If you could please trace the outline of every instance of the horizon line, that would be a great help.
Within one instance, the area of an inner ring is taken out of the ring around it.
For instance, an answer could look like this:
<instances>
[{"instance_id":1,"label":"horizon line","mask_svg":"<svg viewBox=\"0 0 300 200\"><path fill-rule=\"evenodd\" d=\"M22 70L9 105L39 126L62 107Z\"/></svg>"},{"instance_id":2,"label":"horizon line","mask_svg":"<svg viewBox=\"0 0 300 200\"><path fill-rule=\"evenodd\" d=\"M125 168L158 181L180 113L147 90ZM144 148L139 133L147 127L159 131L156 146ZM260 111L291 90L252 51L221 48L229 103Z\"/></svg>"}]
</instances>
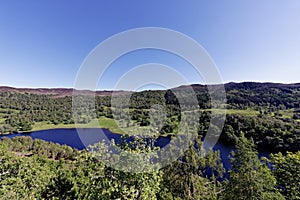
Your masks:
<instances>
[{"instance_id":1,"label":"horizon line","mask_svg":"<svg viewBox=\"0 0 300 200\"><path fill-rule=\"evenodd\" d=\"M137 92L124 89L117 90L113 89L98 89L94 90L88 89L77 89L73 87L63 87L65 86L59 87L60 86L56 87L32 87L24 86L18 87L20 86L4 85L0 85L0 88L22 89L31 89L35 90L42 89L50 89L48 90L55 89L66 89L70 90L87 91L99 91L108 92L115 91L132 92ZM276 82L268 81L264 82L256 81L228 81L230 82L222 83L223 85L232 84L252 83L269 84L274 84L291 85L300 84L300 82L292 82L288 83L284 82ZM221 85L221 83L210 84L196 83L191 83L189 84L175 86L171 88L157 89L147 89L138 91L138 92L143 91L155 91L166 90L180 87L198 85L204 86Z\"/></svg>"}]
</instances>

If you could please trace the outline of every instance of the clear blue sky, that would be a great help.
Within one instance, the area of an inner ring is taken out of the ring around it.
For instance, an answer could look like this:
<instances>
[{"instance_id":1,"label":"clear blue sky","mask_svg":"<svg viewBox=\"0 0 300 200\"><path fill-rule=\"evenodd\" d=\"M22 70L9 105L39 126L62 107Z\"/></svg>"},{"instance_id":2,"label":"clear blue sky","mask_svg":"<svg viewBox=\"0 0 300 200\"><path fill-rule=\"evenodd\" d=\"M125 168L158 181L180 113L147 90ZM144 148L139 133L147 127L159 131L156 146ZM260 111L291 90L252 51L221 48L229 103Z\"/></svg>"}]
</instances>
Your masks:
<instances>
[{"instance_id":1,"label":"clear blue sky","mask_svg":"<svg viewBox=\"0 0 300 200\"><path fill-rule=\"evenodd\" d=\"M151 26L169 28L183 33L193 38L203 46L214 60L220 71L223 82L236 81L285 82L283 83L300 82L300 0L224 0L220 1L214 0L204 1L200 0L188 1L171 0L167 1L157 0L89 0L85 1L69 0L46 0L40 1L34 0L1 0L0 5L0 85L5 85L19 87L72 87L78 70L82 62L91 50L102 41L119 32L134 28ZM202 82L188 70L184 62L179 60L173 56L155 51L143 51L129 56L122 62L122 58L112 66L110 75L104 80L105 84L100 84L99 89L110 89L114 81L127 70L137 65L150 62L155 62L173 65L178 70L188 76L191 83ZM127 66L122 71L121 65Z\"/></svg>"}]
</instances>

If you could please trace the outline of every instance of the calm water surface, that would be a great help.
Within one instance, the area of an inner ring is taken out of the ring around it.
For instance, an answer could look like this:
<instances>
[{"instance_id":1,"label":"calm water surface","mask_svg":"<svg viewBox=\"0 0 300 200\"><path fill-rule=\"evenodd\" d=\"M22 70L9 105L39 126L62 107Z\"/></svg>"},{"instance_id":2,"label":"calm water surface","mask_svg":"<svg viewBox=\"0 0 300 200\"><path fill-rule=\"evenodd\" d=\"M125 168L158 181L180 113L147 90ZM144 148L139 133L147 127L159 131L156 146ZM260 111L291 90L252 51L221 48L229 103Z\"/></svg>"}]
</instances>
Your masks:
<instances>
[{"instance_id":1,"label":"calm water surface","mask_svg":"<svg viewBox=\"0 0 300 200\"><path fill-rule=\"evenodd\" d=\"M101 129L88 128L84 129L80 129L80 135L77 131L77 129L52 129L46 130L36 131L25 133L19 133L11 134L0 136L0 138L4 137L8 137L10 138L18 136L29 136L35 139L40 139L51 142L60 144L64 144L80 150L84 149L87 146L101 141L105 139L109 141L113 138L117 143L120 141L121 135L110 132L108 129ZM231 151L235 148L231 146L226 146L221 143L217 143L213 149L220 151L221 157L223 164L226 169L230 169L231 168L229 160L229 156ZM154 144L156 146L163 147L170 142L170 137L158 137ZM261 152L258 156L264 156L268 157L270 153L266 152Z\"/></svg>"}]
</instances>

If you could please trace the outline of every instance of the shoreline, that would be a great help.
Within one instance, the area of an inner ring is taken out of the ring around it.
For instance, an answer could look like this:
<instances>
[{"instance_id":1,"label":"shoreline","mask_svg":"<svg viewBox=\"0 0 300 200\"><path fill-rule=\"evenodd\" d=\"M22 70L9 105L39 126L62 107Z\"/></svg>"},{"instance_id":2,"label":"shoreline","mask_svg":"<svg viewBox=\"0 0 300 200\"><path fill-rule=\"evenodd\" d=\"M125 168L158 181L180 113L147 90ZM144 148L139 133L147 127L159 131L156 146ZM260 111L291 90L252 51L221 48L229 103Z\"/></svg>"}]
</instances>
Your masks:
<instances>
[{"instance_id":1,"label":"shoreline","mask_svg":"<svg viewBox=\"0 0 300 200\"><path fill-rule=\"evenodd\" d=\"M112 133L120 135L124 135L125 134L117 125L113 119L108 118L104 117L99 117L101 118L90 120L92 121L86 124L57 124L59 125L50 124L47 122L38 122L34 124L32 129L27 131L20 131L16 132L4 133L0 134L0 136L15 134L28 134L32 132L39 131L47 130L64 129L95 129L106 129L110 131ZM161 134L163 135L158 135L164 137L170 137L174 135L172 134ZM128 131L134 131L129 129Z\"/></svg>"}]
</instances>

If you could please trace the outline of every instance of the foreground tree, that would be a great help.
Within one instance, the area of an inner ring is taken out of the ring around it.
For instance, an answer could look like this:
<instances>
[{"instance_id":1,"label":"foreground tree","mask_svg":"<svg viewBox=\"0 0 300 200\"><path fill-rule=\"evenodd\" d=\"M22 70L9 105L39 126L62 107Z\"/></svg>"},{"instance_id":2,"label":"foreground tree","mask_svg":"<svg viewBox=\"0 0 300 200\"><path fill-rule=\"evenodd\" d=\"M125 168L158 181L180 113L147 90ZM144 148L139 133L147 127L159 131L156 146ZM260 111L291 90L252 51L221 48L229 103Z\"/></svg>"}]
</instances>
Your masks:
<instances>
[{"instance_id":1,"label":"foreground tree","mask_svg":"<svg viewBox=\"0 0 300 200\"><path fill-rule=\"evenodd\" d=\"M277 186L281 193L289 200L300 199L300 189L299 191L300 185L300 152L294 153L288 152L285 156L281 153L275 154L276 155L271 155L271 161L273 164L274 170L273 170L276 178L278 182Z\"/></svg>"},{"instance_id":2,"label":"foreground tree","mask_svg":"<svg viewBox=\"0 0 300 200\"><path fill-rule=\"evenodd\" d=\"M223 176L224 169L221 161L219 152L214 152L210 151L205 157L200 154L204 152L199 151L201 144L200 140L196 143L199 148L190 147L185 153L184 156L175 161L169 166L165 167L163 170L163 179L162 188L158 195L159 199L165 200L168 199L172 200L177 199L191 200L198 199L208 200L217 199L218 195L222 190L221 183L217 180Z\"/></svg>"},{"instance_id":3,"label":"foreground tree","mask_svg":"<svg viewBox=\"0 0 300 200\"><path fill-rule=\"evenodd\" d=\"M151 144L150 140L144 139L140 137L130 137L125 135L121 138L122 142L114 145L123 150L117 155L107 155L107 148L105 144L101 142L90 147L93 158L99 159L101 160L106 159L115 164L114 165L115 169L107 166L104 168L102 178L99 174L95 174L92 176L96 177L94 185L91 185L91 188L95 188L93 192L97 195L105 193L105 197L101 197L101 199L123 199L134 200L138 199L157 200L156 195L160 190L162 178L162 172L157 169L149 172L141 170L142 171L134 171L134 169L142 168L146 167L145 163L137 162L143 159L138 160L127 155L132 154L145 158L144 162L150 162L151 157L143 155L143 153L147 153L159 149ZM104 188L103 184L104 180L106 184L106 188ZM100 186L101 186L101 189L95 189Z\"/></svg>"},{"instance_id":4,"label":"foreground tree","mask_svg":"<svg viewBox=\"0 0 300 200\"><path fill-rule=\"evenodd\" d=\"M222 199L231 199L252 200L275 199L284 199L284 197L275 189L276 181L270 170L265 163L261 163L258 157L258 153L254 144L252 140L247 140L247 138L242 134L240 138L237 141L236 147L236 151L232 153L232 169L229 173L230 177L230 180L227 185L225 190L222 195Z\"/></svg>"}]
</instances>

